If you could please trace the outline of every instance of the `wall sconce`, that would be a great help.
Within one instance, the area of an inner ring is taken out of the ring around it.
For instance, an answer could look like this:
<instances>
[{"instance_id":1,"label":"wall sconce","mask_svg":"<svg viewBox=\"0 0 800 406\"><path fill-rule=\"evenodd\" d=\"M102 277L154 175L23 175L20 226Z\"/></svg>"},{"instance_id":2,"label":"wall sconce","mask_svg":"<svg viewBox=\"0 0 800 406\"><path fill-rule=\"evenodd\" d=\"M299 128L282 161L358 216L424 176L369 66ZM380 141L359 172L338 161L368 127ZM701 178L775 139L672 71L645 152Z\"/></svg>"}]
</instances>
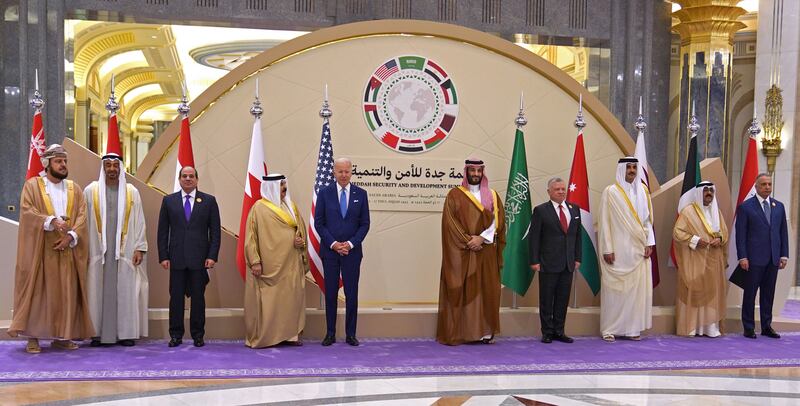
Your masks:
<instances>
[{"instance_id":1,"label":"wall sconce","mask_svg":"<svg viewBox=\"0 0 800 406\"><path fill-rule=\"evenodd\" d=\"M774 173L777 157L782 153L781 140L781 133L784 123L782 115L782 91L775 83L768 89L765 102L766 110L763 127L764 127L764 135L762 138L762 153L767 157L767 169L769 173Z\"/></svg>"}]
</instances>

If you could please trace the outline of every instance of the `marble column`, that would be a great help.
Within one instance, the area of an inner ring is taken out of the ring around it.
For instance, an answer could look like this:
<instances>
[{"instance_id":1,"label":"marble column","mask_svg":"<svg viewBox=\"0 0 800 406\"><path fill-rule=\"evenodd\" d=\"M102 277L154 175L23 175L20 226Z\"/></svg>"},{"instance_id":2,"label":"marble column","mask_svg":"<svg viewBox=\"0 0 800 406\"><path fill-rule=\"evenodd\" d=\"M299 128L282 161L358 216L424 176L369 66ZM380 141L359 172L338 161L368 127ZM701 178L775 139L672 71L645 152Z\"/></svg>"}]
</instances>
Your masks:
<instances>
[{"instance_id":1,"label":"marble column","mask_svg":"<svg viewBox=\"0 0 800 406\"><path fill-rule=\"evenodd\" d=\"M747 11L737 5L741 0L675 0L683 8L672 14L681 22L673 28L681 36L680 62L681 66L680 83L680 123L675 164L677 172L682 172L685 164L689 140L687 126L694 104L700 128L698 135L698 153L701 159L712 157L720 157L726 165L730 146L730 132L728 126L731 74L733 55L733 34L746 26L736 19Z\"/></svg>"},{"instance_id":2,"label":"marble column","mask_svg":"<svg viewBox=\"0 0 800 406\"><path fill-rule=\"evenodd\" d=\"M797 268L798 210L798 193L800 193L800 143L795 143L800 127L797 121L800 116L800 108L798 104L798 83L797 75L800 64L800 2L793 0L759 0L758 38L756 55L756 65L755 102L757 106L760 122L766 120L766 100L768 92L774 86L780 89L782 102L777 111L782 115L783 125L779 132L782 151L774 162L773 185L773 196L784 203L788 212L790 244L790 272L782 272L779 276L777 297L784 297L789 286L797 284L798 276ZM759 169L765 173L768 168L767 159L761 149L759 156ZM767 132L765 128L759 141L761 148Z\"/></svg>"}]
</instances>

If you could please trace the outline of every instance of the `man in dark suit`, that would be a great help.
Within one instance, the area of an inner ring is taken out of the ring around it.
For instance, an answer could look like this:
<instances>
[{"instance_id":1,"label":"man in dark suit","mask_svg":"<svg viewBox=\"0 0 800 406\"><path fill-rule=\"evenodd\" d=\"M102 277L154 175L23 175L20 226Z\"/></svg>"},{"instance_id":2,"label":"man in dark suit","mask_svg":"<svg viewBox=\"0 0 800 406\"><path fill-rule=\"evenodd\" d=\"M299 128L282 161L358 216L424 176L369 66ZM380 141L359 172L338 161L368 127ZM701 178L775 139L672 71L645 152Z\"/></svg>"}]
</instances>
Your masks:
<instances>
[{"instance_id":1,"label":"man in dark suit","mask_svg":"<svg viewBox=\"0 0 800 406\"><path fill-rule=\"evenodd\" d=\"M184 333L184 294L188 293L191 299L190 318L190 332L196 347L204 347L205 301L205 288L209 280L208 270L215 266L220 248L221 232L219 209L215 197L197 190L198 173L194 167L186 166L179 171L181 191L165 196L162 201L158 226L158 246L160 263L163 268L170 271L170 287L169 328L170 338L169 347L175 347L181 344Z\"/></svg>"},{"instance_id":2,"label":"man in dark suit","mask_svg":"<svg viewBox=\"0 0 800 406\"><path fill-rule=\"evenodd\" d=\"M539 308L543 343L550 343L554 340L572 344L573 339L564 334L564 327L573 274L580 267L581 249L581 225L580 208L574 204L566 203L566 186L563 180L557 177L549 180L547 190L550 200L535 207L532 216L529 240L531 269L539 274Z\"/></svg>"},{"instance_id":3,"label":"man in dark suit","mask_svg":"<svg viewBox=\"0 0 800 406\"><path fill-rule=\"evenodd\" d=\"M346 315L345 320L346 342L354 347L359 345L356 334L358 295L358 285L362 256L362 243L368 232L370 223L367 191L350 183L352 172L352 162L346 158L339 158L334 163L335 183L320 190L318 194L314 216L315 228L321 239L320 248L324 271L327 333L322 342L323 347L334 343L336 334L337 302L340 274L343 283L346 303Z\"/></svg>"},{"instance_id":4,"label":"man in dark suit","mask_svg":"<svg viewBox=\"0 0 800 406\"><path fill-rule=\"evenodd\" d=\"M756 179L756 195L744 201L737 209L736 222L736 243L739 266L747 272L742 305L742 321L744 329L744 336L753 339L757 338L755 332L754 309L756 292L760 292L760 305L761 335L777 339L781 336L771 328L773 302L778 270L786 267L788 260L788 234L785 209L783 204L771 197L772 181L771 175L762 172Z\"/></svg>"}]
</instances>

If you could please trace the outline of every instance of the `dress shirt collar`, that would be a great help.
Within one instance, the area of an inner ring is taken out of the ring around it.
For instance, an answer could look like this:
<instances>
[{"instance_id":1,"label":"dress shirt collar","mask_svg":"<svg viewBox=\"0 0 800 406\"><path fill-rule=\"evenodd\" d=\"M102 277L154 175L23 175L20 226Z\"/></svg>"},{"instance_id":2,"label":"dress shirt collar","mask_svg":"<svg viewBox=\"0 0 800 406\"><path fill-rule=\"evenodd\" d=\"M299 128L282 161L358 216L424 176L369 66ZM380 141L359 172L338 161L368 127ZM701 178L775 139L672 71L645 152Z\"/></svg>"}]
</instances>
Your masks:
<instances>
[{"instance_id":1,"label":"dress shirt collar","mask_svg":"<svg viewBox=\"0 0 800 406\"><path fill-rule=\"evenodd\" d=\"M181 190L181 199L184 200L185 200L187 195L191 197L190 201L191 200L195 198L197 190L195 189L191 191L191 192L187 194L182 188Z\"/></svg>"},{"instance_id":2,"label":"dress shirt collar","mask_svg":"<svg viewBox=\"0 0 800 406\"><path fill-rule=\"evenodd\" d=\"M345 189L347 194L349 194L350 189L350 185L349 183L343 187L338 182L336 183L337 187L337 195L341 195L341 191L344 189Z\"/></svg>"},{"instance_id":3,"label":"dress shirt collar","mask_svg":"<svg viewBox=\"0 0 800 406\"><path fill-rule=\"evenodd\" d=\"M468 188L470 192L474 194L476 193L480 193L480 184L476 185L468 184Z\"/></svg>"},{"instance_id":4,"label":"dress shirt collar","mask_svg":"<svg viewBox=\"0 0 800 406\"><path fill-rule=\"evenodd\" d=\"M554 208L557 214L558 214L558 207L561 206L565 212L565 213L569 213L568 207L566 203L566 201L564 201L561 203L560 204L555 202L555 201L552 200L550 201Z\"/></svg>"},{"instance_id":5,"label":"dress shirt collar","mask_svg":"<svg viewBox=\"0 0 800 406\"><path fill-rule=\"evenodd\" d=\"M759 202L759 206L762 207L763 207L763 203L765 200L769 203L772 203L769 196L765 199L760 196L761 195L756 194L756 196Z\"/></svg>"}]
</instances>

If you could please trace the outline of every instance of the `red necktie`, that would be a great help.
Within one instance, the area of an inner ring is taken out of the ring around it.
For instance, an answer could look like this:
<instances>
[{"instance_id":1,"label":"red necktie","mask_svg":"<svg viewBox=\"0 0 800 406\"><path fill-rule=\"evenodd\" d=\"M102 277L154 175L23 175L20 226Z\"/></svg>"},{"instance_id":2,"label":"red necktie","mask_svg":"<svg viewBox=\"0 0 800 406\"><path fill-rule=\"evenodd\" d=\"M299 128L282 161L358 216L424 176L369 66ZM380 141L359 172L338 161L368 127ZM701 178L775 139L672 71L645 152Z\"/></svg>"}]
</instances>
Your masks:
<instances>
[{"instance_id":1,"label":"red necktie","mask_svg":"<svg viewBox=\"0 0 800 406\"><path fill-rule=\"evenodd\" d=\"M567 219L565 215L563 210L563 206L559 205L559 216L562 229L565 233L567 233L568 227Z\"/></svg>"}]
</instances>

